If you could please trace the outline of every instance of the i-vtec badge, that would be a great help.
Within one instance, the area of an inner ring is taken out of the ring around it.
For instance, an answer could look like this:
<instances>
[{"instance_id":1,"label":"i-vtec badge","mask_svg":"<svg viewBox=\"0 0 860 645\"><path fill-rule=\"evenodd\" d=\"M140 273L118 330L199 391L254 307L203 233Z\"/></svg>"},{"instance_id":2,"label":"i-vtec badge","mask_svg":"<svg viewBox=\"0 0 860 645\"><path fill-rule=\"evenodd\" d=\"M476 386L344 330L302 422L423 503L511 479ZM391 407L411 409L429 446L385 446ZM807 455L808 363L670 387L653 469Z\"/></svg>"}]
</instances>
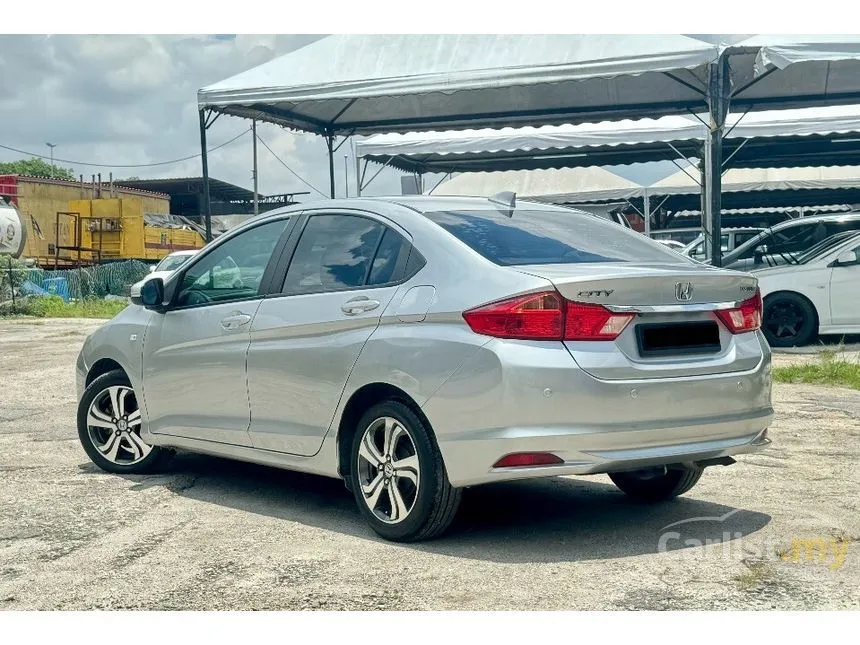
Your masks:
<instances>
[{"instance_id":1,"label":"i-vtec badge","mask_svg":"<svg viewBox=\"0 0 860 645\"><path fill-rule=\"evenodd\" d=\"M581 291L577 293L578 297L607 297L611 295L615 290L592 290L590 291Z\"/></svg>"},{"instance_id":2,"label":"i-vtec badge","mask_svg":"<svg viewBox=\"0 0 860 645\"><path fill-rule=\"evenodd\" d=\"M675 296L678 301L688 301L692 299L693 289L692 283L688 282L679 282L675 284Z\"/></svg>"}]
</instances>

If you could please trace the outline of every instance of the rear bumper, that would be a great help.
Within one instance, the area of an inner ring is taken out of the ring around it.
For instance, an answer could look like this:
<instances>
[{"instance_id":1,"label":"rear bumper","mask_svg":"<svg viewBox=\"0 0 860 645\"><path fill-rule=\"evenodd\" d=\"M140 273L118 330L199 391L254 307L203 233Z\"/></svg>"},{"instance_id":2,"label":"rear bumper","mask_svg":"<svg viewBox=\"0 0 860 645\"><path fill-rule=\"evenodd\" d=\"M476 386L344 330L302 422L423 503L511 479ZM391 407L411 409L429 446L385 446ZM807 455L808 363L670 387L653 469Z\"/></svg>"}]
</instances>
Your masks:
<instances>
[{"instance_id":1,"label":"rear bumper","mask_svg":"<svg viewBox=\"0 0 860 645\"><path fill-rule=\"evenodd\" d=\"M507 428L487 431L474 439L449 441L441 445L451 484L457 487L520 479L564 475L580 475L613 472L668 464L693 462L756 451L770 444L765 432L772 419L772 410L766 409L744 418L706 422L670 428L664 427L631 431L606 428ZM563 459L565 464L520 468L493 468L492 464L505 455L518 452L550 452Z\"/></svg>"},{"instance_id":2,"label":"rear bumper","mask_svg":"<svg viewBox=\"0 0 860 645\"><path fill-rule=\"evenodd\" d=\"M482 347L475 359L468 361L422 408L433 426L451 484L457 487L518 479L559 475L602 473L730 456L761 449L770 443L765 433L772 420L770 352L764 345L760 362L751 370L726 374L638 380L599 380L578 368L567 352L547 343L493 342ZM552 452L565 462L559 465L522 468L492 468L501 457L516 452Z\"/></svg>"}]
</instances>

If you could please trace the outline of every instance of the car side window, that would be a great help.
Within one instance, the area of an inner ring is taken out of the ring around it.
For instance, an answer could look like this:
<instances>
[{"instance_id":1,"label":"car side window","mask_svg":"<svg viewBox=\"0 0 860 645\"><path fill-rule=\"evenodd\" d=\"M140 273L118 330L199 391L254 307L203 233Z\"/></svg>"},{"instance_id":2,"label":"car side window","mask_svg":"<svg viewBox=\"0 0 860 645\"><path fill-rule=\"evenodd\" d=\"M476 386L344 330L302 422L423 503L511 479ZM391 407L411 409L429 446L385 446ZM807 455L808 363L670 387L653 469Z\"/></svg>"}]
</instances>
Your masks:
<instances>
[{"instance_id":1,"label":"car side window","mask_svg":"<svg viewBox=\"0 0 860 645\"><path fill-rule=\"evenodd\" d=\"M380 223L368 218L350 215L324 214L310 217L297 244L284 281L282 293L292 295L339 291L366 286L377 286L392 282L395 278L400 259L405 259L402 254L409 251L410 245L402 236Z\"/></svg>"},{"instance_id":2,"label":"car side window","mask_svg":"<svg viewBox=\"0 0 860 645\"><path fill-rule=\"evenodd\" d=\"M189 268L183 276L178 291L176 302L179 307L247 299L258 296L263 274L276 245L287 226L289 218L283 218L247 230L218 246Z\"/></svg>"}]
</instances>

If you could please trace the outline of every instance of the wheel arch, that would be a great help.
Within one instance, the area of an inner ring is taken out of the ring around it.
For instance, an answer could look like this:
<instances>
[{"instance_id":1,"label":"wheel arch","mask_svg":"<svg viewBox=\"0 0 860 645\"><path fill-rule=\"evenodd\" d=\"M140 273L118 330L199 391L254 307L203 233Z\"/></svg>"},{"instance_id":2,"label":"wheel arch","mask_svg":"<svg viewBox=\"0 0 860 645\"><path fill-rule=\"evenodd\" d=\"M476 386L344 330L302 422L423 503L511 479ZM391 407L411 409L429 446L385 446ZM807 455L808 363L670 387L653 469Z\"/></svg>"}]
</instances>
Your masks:
<instances>
[{"instance_id":1,"label":"wheel arch","mask_svg":"<svg viewBox=\"0 0 860 645\"><path fill-rule=\"evenodd\" d=\"M350 397L345 406L337 427L337 450L338 474L348 483L350 456L353 438L358 430L358 423L362 415L374 405L389 400L399 401L408 406L421 420L429 430L431 441L436 441L432 426L419 405L408 393L396 386L382 382L367 383L355 391Z\"/></svg>"},{"instance_id":2,"label":"wheel arch","mask_svg":"<svg viewBox=\"0 0 860 645\"><path fill-rule=\"evenodd\" d=\"M103 358L96 361L92 366L87 373L85 383L87 387L97 378L112 371L119 370L123 372L128 377L128 373L120 363L110 358Z\"/></svg>"}]
</instances>

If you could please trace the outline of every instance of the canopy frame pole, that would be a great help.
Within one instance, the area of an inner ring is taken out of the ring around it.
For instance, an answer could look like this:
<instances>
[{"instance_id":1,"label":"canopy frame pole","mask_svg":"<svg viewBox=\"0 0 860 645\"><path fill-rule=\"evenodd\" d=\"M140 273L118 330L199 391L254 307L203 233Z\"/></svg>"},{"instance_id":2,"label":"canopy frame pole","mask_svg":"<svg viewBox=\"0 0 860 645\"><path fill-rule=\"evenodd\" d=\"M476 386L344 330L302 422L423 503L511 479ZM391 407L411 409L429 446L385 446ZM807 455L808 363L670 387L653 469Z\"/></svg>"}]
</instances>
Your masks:
<instances>
[{"instance_id":1,"label":"canopy frame pole","mask_svg":"<svg viewBox=\"0 0 860 645\"><path fill-rule=\"evenodd\" d=\"M201 149L202 172L203 178L203 193L202 197L203 201L202 208L205 221L205 239L206 243L212 242L211 213L210 190L210 184L208 164L207 141L206 132L208 127L212 124L217 117L207 124L206 108L199 109L199 118Z\"/></svg>"},{"instance_id":2,"label":"canopy frame pole","mask_svg":"<svg viewBox=\"0 0 860 645\"><path fill-rule=\"evenodd\" d=\"M730 169L728 165L731 160L751 139L743 139L740 145L723 161L722 168L722 175Z\"/></svg>"},{"instance_id":3,"label":"canopy frame pole","mask_svg":"<svg viewBox=\"0 0 860 645\"><path fill-rule=\"evenodd\" d=\"M643 196L643 204L644 232L647 238L651 238L651 221L650 223L651 209L650 198L647 189L646 189Z\"/></svg>"},{"instance_id":4,"label":"canopy frame pole","mask_svg":"<svg viewBox=\"0 0 860 645\"><path fill-rule=\"evenodd\" d=\"M355 184L356 197L361 197L361 180L362 182L361 173L361 159L358 157L355 144L355 138L351 136L350 142L350 146L354 162Z\"/></svg>"},{"instance_id":5,"label":"canopy frame pole","mask_svg":"<svg viewBox=\"0 0 860 645\"><path fill-rule=\"evenodd\" d=\"M362 182L361 186L365 187L369 186L372 182L395 158L394 156L391 156L374 174L365 184L363 180L368 166L368 160L365 159L365 165L364 170L362 173Z\"/></svg>"},{"instance_id":6,"label":"canopy frame pole","mask_svg":"<svg viewBox=\"0 0 860 645\"><path fill-rule=\"evenodd\" d=\"M706 213L705 217L710 236L711 262L716 267L722 266L721 233L721 208L722 140L731 97L728 58L724 53L718 60L710 64L708 68L707 100L709 117L708 136L705 142L704 167L704 190Z\"/></svg>"},{"instance_id":7,"label":"canopy frame pole","mask_svg":"<svg viewBox=\"0 0 860 645\"><path fill-rule=\"evenodd\" d=\"M252 132L253 144L252 148L253 160L253 212L254 216L259 215L258 175L258 160L257 149L256 118L252 122Z\"/></svg>"},{"instance_id":8,"label":"canopy frame pole","mask_svg":"<svg viewBox=\"0 0 860 645\"><path fill-rule=\"evenodd\" d=\"M334 135L330 133L326 133L325 138L328 152L329 164L330 188L330 196L333 200L336 196L335 176L334 153L335 152L334 145Z\"/></svg>"},{"instance_id":9,"label":"canopy frame pole","mask_svg":"<svg viewBox=\"0 0 860 645\"><path fill-rule=\"evenodd\" d=\"M445 181L451 178L451 172L443 174L443 175L430 190L427 194L432 195L435 190Z\"/></svg>"}]
</instances>

